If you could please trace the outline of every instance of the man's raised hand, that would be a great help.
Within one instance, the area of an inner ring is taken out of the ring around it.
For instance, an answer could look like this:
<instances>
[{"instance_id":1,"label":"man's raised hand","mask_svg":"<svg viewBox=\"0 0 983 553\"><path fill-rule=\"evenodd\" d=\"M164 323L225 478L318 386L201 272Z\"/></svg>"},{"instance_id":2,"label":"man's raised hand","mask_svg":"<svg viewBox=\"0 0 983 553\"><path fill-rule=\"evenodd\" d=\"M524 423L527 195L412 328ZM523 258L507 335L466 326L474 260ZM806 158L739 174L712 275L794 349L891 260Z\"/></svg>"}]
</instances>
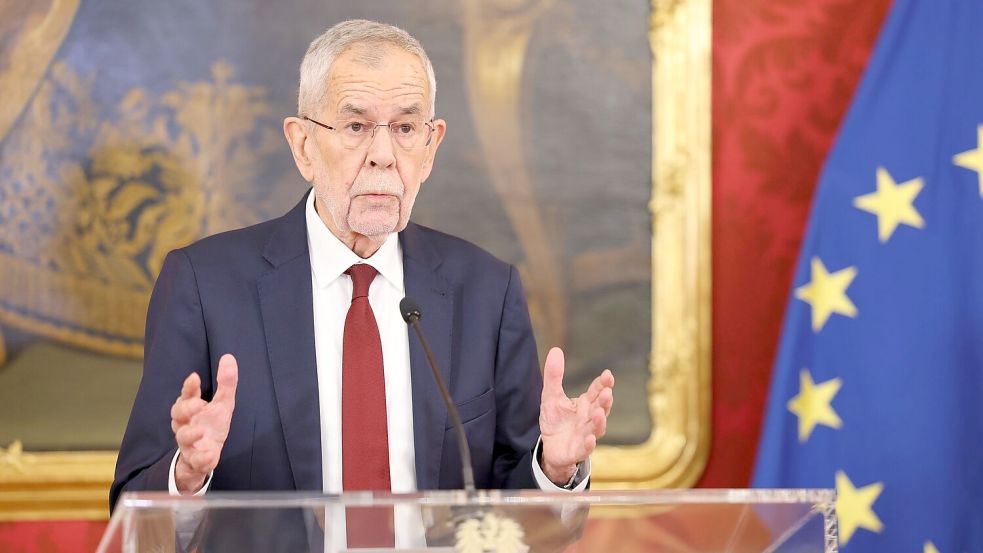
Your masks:
<instances>
[{"instance_id":1,"label":"man's raised hand","mask_svg":"<svg viewBox=\"0 0 983 553\"><path fill-rule=\"evenodd\" d=\"M180 395L171 408L172 428L180 451L175 469L175 479L179 493L194 493L200 489L209 475L217 466L223 446L228 435L232 416L234 410L238 376L237 362L231 354L225 354L220 358L217 379L217 388L210 403L201 398L201 382L197 373L190 374L185 380Z\"/></svg>"},{"instance_id":2,"label":"man's raised hand","mask_svg":"<svg viewBox=\"0 0 983 553\"><path fill-rule=\"evenodd\" d=\"M596 446L597 441L605 434L607 418L613 404L614 377L610 370L604 370L601 375L594 379L585 393L575 398L568 398L563 390L564 358L561 348L552 348L548 353L544 368L544 385L542 394L540 418L540 429L542 437L542 467L547 477L556 484L563 485L572 477L579 463L587 459Z\"/></svg>"}]
</instances>

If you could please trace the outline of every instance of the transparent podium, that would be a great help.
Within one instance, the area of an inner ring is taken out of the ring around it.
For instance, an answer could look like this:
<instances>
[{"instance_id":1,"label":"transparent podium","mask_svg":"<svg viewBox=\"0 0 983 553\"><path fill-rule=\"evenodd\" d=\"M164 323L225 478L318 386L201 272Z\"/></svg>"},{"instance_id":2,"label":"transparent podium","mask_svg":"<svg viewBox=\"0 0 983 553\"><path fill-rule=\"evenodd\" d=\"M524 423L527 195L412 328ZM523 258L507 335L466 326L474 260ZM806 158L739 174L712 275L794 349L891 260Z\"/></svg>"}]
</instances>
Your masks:
<instances>
[{"instance_id":1,"label":"transparent podium","mask_svg":"<svg viewBox=\"0 0 983 553\"><path fill-rule=\"evenodd\" d=\"M833 490L659 490L655 491L598 491L564 494L529 491L452 492L447 491L400 494L363 493L332 495L285 493L212 493L202 497L174 497L159 493L125 494L118 504L98 549L99 553L160 552L332 552L355 551L369 553L398 551L453 553L606 552L836 553L838 545Z\"/></svg>"}]
</instances>

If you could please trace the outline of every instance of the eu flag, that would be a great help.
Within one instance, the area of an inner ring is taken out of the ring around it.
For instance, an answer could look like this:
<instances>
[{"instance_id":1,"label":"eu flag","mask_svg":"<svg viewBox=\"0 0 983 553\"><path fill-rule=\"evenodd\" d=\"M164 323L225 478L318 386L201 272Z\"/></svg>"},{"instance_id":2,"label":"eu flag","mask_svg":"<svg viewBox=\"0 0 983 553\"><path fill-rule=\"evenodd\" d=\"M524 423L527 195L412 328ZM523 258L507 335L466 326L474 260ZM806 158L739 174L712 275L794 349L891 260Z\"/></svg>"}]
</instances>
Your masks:
<instances>
[{"instance_id":1,"label":"eu flag","mask_svg":"<svg viewBox=\"0 0 983 553\"><path fill-rule=\"evenodd\" d=\"M983 0L895 0L820 178L787 307L754 478L756 487L835 487L841 546L847 552L983 552Z\"/></svg>"}]
</instances>

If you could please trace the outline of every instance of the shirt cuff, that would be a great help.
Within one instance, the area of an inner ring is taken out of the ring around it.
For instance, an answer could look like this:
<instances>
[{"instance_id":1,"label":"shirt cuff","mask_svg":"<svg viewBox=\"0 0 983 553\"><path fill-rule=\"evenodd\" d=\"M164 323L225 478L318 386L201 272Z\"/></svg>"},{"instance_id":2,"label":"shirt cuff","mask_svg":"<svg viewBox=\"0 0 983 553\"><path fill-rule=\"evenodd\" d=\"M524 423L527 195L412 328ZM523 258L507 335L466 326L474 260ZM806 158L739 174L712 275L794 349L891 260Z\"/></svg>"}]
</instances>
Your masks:
<instances>
[{"instance_id":1,"label":"shirt cuff","mask_svg":"<svg viewBox=\"0 0 983 553\"><path fill-rule=\"evenodd\" d=\"M176 467L176 463L181 452L178 450L175 454L170 465L168 483L168 490L171 495L186 495L188 494L183 494L177 489L175 473ZM203 496L208 490L214 471L210 472L202 486L197 492L192 495L196 496Z\"/></svg>"},{"instance_id":2,"label":"shirt cuff","mask_svg":"<svg viewBox=\"0 0 983 553\"><path fill-rule=\"evenodd\" d=\"M580 463L574 474L564 487L558 486L549 479L545 474L539 462L541 443L541 436L534 449L532 459L532 470L538 486L542 491L572 491L577 492L586 490L589 481L591 469L590 458Z\"/></svg>"}]
</instances>

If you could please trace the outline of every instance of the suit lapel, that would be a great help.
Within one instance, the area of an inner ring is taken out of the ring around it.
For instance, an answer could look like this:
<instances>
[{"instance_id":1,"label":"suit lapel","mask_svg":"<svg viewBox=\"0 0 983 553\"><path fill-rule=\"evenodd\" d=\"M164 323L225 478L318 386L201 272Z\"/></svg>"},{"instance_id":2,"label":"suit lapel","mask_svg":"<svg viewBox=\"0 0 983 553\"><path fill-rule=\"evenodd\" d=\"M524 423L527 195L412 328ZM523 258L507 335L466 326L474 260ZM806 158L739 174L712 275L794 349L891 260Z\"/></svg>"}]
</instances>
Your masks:
<instances>
[{"instance_id":1,"label":"suit lapel","mask_svg":"<svg viewBox=\"0 0 983 553\"><path fill-rule=\"evenodd\" d=\"M306 195L304 200L279 220L279 226L266 245L264 256L274 268L259 278L257 286L278 409L296 490L323 490L318 390L314 336L311 270L305 217ZM412 223L399 235L404 259L404 283L407 295L415 298L423 309L422 326L446 385L450 385L454 298L452 288L437 272L441 259L418 226ZM437 489L447 413L422 347L411 329L409 336L417 485L420 490Z\"/></svg>"},{"instance_id":2,"label":"suit lapel","mask_svg":"<svg viewBox=\"0 0 983 553\"><path fill-rule=\"evenodd\" d=\"M407 295L417 300L423 314L420 322L446 385L450 386L452 335L454 320L452 287L436 272L441 260L418 226L411 223L399 234L404 258L404 283ZM421 344L413 330L409 329L409 337L417 488L421 490L436 489L439 483L439 473L447 413Z\"/></svg>"},{"instance_id":3,"label":"suit lapel","mask_svg":"<svg viewBox=\"0 0 983 553\"><path fill-rule=\"evenodd\" d=\"M257 286L276 399L285 442L296 490L323 490L320 433L320 417L314 335L311 267L307 241L305 211L306 195L305 199L279 220L280 227L273 233L264 251L264 257L273 265L273 269L259 278Z\"/></svg>"}]
</instances>

